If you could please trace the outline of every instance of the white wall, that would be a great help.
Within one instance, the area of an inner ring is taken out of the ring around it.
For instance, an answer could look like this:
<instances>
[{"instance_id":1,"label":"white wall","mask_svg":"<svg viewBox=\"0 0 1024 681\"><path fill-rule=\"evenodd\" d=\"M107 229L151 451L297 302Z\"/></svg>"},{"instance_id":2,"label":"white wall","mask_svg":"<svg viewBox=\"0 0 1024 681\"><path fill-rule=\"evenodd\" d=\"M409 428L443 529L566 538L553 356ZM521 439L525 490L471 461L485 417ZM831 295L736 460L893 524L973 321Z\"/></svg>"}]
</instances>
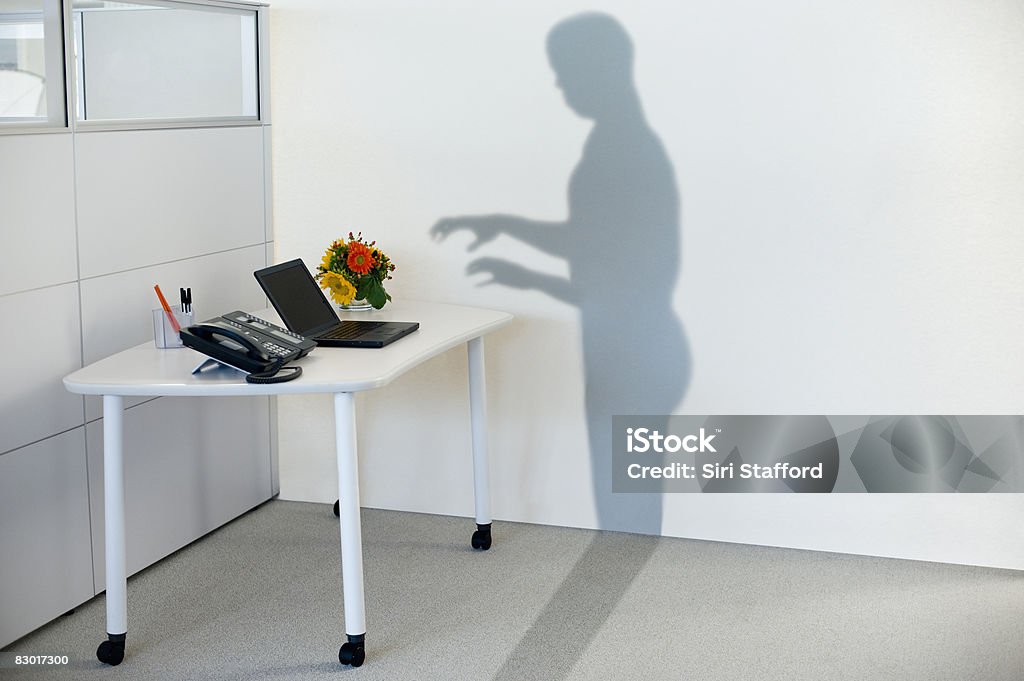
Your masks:
<instances>
[{"instance_id":1,"label":"white wall","mask_svg":"<svg viewBox=\"0 0 1024 681\"><path fill-rule=\"evenodd\" d=\"M446 215L503 212L550 220L565 219L567 182L590 128L565 106L545 57L545 35L559 20L583 10L605 10L624 24L636 49L636 82L649 122L667 148L682 200L682 274L673 300L691 343L693 378L677 412L696 414L974 414L1024 412L1024 367L1019 350L1024 331L1024 125L1024 13L1017 2L705 3L529 1L494 5L443 0L419 3L277 0L272 7L276 256L316 262L325 244L352 229L372 235L398 264L392 295L498 307L517 314L516 325L488 340L493 504L496 518L588 527L596 523L589 481L578 314L538 293L480 286L465 274L467 236L436 244L427 236L432 223ZM666 495L663 534L1024 568L1024 544L1019 528L1024 496L839 495L823 497ZM359 402L365 505L470 516L472 510L463 354L455 352ZM279 401L283 496L333 500L331 405L317 398L290 398ZM502 237L479 253L526 261L535 269L564 274L565 266Z\"/></svg>"}]
</instances>

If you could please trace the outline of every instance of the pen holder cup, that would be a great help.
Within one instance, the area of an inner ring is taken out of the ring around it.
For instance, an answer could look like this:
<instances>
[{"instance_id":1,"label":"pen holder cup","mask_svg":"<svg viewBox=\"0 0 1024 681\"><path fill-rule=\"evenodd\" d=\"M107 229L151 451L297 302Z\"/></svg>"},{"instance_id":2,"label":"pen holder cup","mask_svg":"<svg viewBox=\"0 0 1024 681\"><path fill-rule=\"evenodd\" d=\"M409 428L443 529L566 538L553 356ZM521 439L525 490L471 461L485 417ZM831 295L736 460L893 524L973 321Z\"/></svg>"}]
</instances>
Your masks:
<instances>
[{"instance_id":1,"label":"pen holder cup","mask_svg":"<svg viewBox=\"0 0 1024 681\"><path fill-rule=\"evenodd\" d=\"M184 347L179 334L175 332L164 309L160 308L152 310L154 340L156 348L177 348ZM171 310L182 329L194 323L194 314L182 312L180 306L172 306Z\"/></svg>"}]
</instances>

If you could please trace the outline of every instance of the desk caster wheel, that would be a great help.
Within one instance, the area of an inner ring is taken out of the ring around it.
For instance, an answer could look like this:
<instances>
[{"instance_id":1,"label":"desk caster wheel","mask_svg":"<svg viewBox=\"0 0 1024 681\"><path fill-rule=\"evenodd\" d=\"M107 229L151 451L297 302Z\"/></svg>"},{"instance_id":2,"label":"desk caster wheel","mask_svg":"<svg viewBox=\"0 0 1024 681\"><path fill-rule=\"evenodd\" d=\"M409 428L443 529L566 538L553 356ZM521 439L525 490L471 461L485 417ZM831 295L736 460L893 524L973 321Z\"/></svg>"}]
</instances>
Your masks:
<instances>
[{"instance_id":1,"label":"desk caster wheel","mask_svg":"<svg viewBox=\"0 0 1024 681\"><path fill-rule=\"evenodd\" d=\"M334 503L333 508L333 512L335 516L336 517L340 517L340 500L336 500Z\"/></svg>"},{"instance_id":2,"label":"desk caster wheel","mask_svg":"<svg viewBox=\"0 0 1024 681\"><path fill-rule=\"evenodd\" d=\"M492 539L491 536L491 524L488 524L483 525L477 524L477 531L473 533L471 541L472 548L487 551L491 546Z\"/></svg>"},{"instance_id":3,"label":"desk caster wheel","mask_svg":"<svg viewBox=\"0 0 1024 681\"><path fill-rule=\"evenodd\" d=\"M364 639L364 635L355 636L349 635L349 641L343 644L339 651L339 660L342 665L350 665L353 667L358 667L362 665L365 659Z\"/></svg>"},{"instance_id":4,"label":"desk caster wheel","mask_svg":"<svg viewBox=\"0 0 1024 681\"><path fill-rule=\"evenodd\" d=\"M123 661L125 649L125 635L120 635L119 640L114 635L110 635L110 640L102 642L97 649L97 657L99 661L112 666L118 665Z\"/></svg>"}]
</instances>

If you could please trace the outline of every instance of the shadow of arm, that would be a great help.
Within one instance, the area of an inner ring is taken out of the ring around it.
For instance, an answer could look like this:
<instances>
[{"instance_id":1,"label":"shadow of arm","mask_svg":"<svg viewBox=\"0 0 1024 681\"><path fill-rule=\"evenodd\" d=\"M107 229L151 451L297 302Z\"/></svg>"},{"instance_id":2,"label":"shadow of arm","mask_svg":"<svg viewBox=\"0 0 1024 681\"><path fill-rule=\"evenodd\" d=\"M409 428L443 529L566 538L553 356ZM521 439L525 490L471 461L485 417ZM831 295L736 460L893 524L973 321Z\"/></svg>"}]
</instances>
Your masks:
<instances>
[{"instance_id":1,"label":"shadow of arm","mask_svg":"<svg viewBox=\"0 0 1024 681\"><path fill-rule=\"evenodd\" d=\"M461 216L440 219L432 228L431 233L435 239L443 239L455 231L464 230L472 232L476 239L467 247L471 252L502 234L506 234L546 253L561 257L568 257L568 227L565 222L545 221L538 221L511 215L496 214L481 216Z\"/></svg>"},{"instance_id":2,"label":"shadow of arm","mask_svg":"<svg viewBox=\"0 0 1024 681\"><path fill-rule=\"evenodd\" d=\"M568 279L531 270L505 260L494 258L480 258L467 265L467 274L489 274L490 278L480 281L479 286L498 284L519 289L540 291L558 300L573 305L578 305L577 293Z\"/></svg>"}]
</instances>

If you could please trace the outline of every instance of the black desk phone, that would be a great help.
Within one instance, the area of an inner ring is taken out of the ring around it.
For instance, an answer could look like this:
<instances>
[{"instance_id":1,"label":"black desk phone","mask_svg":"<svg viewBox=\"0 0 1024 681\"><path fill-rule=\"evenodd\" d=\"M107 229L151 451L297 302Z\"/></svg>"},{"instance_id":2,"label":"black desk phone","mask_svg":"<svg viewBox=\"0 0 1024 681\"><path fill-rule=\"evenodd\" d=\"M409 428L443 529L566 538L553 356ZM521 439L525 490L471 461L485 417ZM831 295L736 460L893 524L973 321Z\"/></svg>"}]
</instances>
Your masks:
<instances>
[{"instance_id":1,"label":"black desk phone","mask_svg":"<svg viewBox=\"0 0 1024 681\"><path fill-rule=\"evenodd\" d=\"M184 345L249 374L247 381L253 383L280 382L297 378L301 371L301 367L290 367L290 372L279 376L278 372L284 364L304 356L316 347L315 342L291 331L242 311L234 311L227 314L181 330L180 336Z\"/></svg>"}]
</instances>

